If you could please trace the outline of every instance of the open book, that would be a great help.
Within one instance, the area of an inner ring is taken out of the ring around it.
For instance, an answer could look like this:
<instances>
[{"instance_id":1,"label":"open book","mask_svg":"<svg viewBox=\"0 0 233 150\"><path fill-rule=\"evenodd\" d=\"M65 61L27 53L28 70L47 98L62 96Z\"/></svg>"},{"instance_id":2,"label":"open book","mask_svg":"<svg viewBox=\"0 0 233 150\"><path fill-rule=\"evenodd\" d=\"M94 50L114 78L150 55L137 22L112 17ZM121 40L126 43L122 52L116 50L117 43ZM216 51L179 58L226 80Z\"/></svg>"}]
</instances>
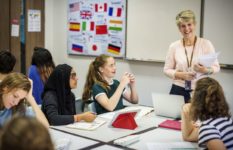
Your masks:
<instances>
[{"instance_id":1,"label":"open book","mask_svg":"<svg viewBox=\"0 0 233 150\"><path fill-rule=\"evenodd\" d=\"M65 127L71 128L83 130L94 130L96 129L105 123L106 123L106 121L98 118L97 118L92 122L83 122L85 121L78 122L71 124L70 124Z\"/></svg>"}]
</instances>

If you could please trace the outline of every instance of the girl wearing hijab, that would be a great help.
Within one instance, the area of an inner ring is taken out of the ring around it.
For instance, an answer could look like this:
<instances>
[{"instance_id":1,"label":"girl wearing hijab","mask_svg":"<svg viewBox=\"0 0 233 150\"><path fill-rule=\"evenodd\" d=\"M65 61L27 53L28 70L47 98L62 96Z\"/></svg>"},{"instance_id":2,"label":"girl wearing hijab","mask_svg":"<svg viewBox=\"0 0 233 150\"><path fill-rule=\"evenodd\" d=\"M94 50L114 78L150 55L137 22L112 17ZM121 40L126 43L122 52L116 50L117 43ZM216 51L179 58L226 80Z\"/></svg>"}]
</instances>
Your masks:
<instances>
[{"instance_id":1,"label":"girl wearing hijab","mask_svg":"<svg viewBox=\"0 0 233 150\"><path fill-rule=\"evenodd\" d=\"M66 64L62 64L57 66L52 73L49 78L45 85L44 90L42 96L42 110L47 118L51 126L52 125L64 125L76 122L82 121L92 122L96 117L96 115L91 112L86 112L82 114L76 114L75 107L75 97L71 90L77 87L77 83L78 77L77 79L76 73L72 67Z\"/></svg>"}]
</instances>

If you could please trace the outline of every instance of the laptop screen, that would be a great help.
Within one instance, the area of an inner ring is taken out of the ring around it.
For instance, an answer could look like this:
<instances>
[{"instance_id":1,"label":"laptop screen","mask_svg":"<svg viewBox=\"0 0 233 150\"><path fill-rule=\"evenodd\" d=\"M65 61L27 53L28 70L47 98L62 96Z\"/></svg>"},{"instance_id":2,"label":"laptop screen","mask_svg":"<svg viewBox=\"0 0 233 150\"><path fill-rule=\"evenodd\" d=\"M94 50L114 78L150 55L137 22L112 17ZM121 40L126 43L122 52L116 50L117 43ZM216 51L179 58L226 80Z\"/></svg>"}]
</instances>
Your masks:
<instances>
[{"instance_id":1,"label":"laptop screen","mask_svg":"<svg viewBox=\"0 0 233 150\"><path fill-rule=\"evenodd\" d=\"M155 115L160 116L172 118L174 119L181 118L181 111L182 107L184 104L184 97L179 95L162 94L160 93L152 93L153 106L154 106Z\"/></svg>"}]
</instances>

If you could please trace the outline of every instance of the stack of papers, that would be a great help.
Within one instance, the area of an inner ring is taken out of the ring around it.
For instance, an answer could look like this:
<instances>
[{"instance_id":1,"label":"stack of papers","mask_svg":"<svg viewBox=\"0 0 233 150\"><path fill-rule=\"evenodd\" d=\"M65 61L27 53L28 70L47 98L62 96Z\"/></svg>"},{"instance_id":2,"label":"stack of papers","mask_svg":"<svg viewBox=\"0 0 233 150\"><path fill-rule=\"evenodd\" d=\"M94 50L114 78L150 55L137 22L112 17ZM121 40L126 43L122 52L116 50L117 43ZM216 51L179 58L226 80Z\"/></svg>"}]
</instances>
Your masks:
<instances>
[{"instance_id":1,"label":"stack of papers","mask_svg":"<svg viewBox=\"0 0 233 150\"><path fill-rule=\"evenodd\" d=\"M213 53L201 56L200 56L198 61L199 63L200 64L206 67L211 67L217 59L219 54L221 53L219 52L215 53Z\"/></svg>"},{"instance_id":2,"label":"stack of papers","mask_svg":"<svg viewBox=\"0 0 233 150\"><path fill-rule=\"evenodd\" d=\"M105 123L107 121L97 118L92 122L87 122L81 121L83 122L78 122L71 124L70 124L65 127L71 128L83 130L94 130L96 129Z\"/></svg>"}]
</instances>

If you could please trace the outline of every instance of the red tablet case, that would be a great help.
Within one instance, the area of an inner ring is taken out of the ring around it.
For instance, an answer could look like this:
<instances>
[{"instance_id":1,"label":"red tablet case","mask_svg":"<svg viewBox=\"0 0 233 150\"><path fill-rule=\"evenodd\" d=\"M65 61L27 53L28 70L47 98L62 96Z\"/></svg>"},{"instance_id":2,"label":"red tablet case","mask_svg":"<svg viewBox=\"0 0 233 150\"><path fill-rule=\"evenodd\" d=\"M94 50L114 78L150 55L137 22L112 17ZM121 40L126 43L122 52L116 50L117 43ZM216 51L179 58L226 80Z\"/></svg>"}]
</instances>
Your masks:
<instances>
[{"instance_id":1,"label":"red tablet case","mask_svg":"<svg viewBox=\"0 0 233 150\"><path fill-rule=\"evenodd\" d=\"M126 112L128 113L119 114L115 120L113 121L112 126L116 128L130 129L133 130L137 127L137 125L134 118L137 113L138 112Z\"/></svg>"},{"instance_id":2,"label":"red tablet case","mask_svg":"<svg viewBox=\"0 0 233 150\"><path fill-rule=\"evenodd\" d=\"M160 124L159 123L159 127L167 128L177 130L181 130L181 122L174 120L167 120L165 121Z\"/></svg>"}]
</instances>

